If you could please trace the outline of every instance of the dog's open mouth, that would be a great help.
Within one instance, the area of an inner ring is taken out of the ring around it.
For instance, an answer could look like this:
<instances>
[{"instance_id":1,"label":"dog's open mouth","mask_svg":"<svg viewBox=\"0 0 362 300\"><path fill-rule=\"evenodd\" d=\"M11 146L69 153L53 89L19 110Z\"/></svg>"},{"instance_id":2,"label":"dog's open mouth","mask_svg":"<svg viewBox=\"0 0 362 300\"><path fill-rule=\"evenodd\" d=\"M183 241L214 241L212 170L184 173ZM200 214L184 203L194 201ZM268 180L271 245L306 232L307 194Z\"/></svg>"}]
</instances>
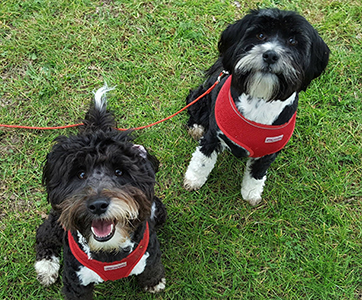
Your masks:
<instances>
[{"instance_id":1,"label":"dog's open mouth","mask_svg":"<svg viewBox=\"0 0 362 300\"><path fill-rule=\"evenodd\" d=\"M110 240L113 236L115 232L115 230L116 222L111 220L94 220L92 221L91 230L92 232L95 240L99 242L104 242Z\"/></svg>"}]
</instances>

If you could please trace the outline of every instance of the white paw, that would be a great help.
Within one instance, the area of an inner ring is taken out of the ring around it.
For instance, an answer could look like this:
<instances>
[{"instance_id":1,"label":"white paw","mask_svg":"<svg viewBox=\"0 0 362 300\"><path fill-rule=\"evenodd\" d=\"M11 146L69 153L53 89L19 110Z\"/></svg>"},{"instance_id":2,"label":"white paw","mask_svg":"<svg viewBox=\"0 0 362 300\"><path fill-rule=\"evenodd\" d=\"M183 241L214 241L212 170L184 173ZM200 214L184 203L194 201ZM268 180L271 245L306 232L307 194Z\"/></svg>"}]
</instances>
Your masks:
<instances>
[{"instance_id":1,"label":"white paw","mask_svg":"<svg viewBox=\"0 0 362 300\"><path fill-rule=\"evenodd\" d=\"M164 290L166 286L166 279L164 278L162 278L158 284L152 287L145 287L145 291L152 293L158 293Z\"/></svg>"},{"instance_id":2,"label":"white paw","mask_svg":"<svg viewBox=\"0 0 362 300\"><path fill-rule=\"evenodd\" d=\"M187 171L185 175L184 182L184 188L188 191L192 191L200 189L206 181L207 179L207 177L205 177L201 178L196 176L191 172Z\"/></svg>"},{"instance_id":3,"label":"white paw","mask_svg":"<svg viewBox=\"0 0 362 300\"><path fill-rule=\"evenodd\" d=\"M242 183L241 194L244 200L248 202L249 202L250 205L255 206L259 204L262 200L262 195L264 184L265 184L266 176L265 176L261 179L256 179L252 177L248 171L246 171L244 175L243 181Z\"/></svg>"},{"instance_id":4,"label":"white paw","mask_svg":"<svg viewBox=\"0 0 362 300\"><path fill-rule=\"evenodd\" d=\"M242 188L241 190L241 194L244 200L248 202L249 204L253 206L257 206L262 200L261 194L258 193L252 190L253 191L247 190Z\"/></svg>"},{"instance_id":5,"label":"white paw","mask_svg":"<svg viewBox=\"0 0 362 300\"><path fill-rule=\"evenodd\" d=\"M40 260L42 261L37 261L34 266L37 274L37 278L40 283L44 286L48 286L54 283L57 279L60 266L58 257L52 256L51 260L46 259Z\"/></svg>"}]
</instances>

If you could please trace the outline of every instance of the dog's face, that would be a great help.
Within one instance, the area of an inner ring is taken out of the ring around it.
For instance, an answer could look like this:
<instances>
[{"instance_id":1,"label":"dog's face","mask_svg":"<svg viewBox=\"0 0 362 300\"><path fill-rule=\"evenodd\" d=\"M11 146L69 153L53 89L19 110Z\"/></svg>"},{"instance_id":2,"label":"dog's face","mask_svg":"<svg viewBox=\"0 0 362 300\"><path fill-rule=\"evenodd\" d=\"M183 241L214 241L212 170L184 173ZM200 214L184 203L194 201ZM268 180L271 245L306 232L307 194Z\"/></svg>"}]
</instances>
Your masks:
<instances>
[{"instance_id":1,"label":"dog's face","mask_svg":"<svg viewBox=\"0 0 362 300\"><path fill-rule=\"evenodd\" d=\"M66 230L78 230L86 240L91 250L112 250L119 249L119 245L123 243L137 225L147 219L151 212L151 201L153 197L155 180L155 172L150 162L147 158L147 152L142 146L131 143L127 135L123 133L106 132L99 132L67 137L59 137L52 150L48 155L44 170L43 178L52 207L60 213L60 221Z\"/></svg>"},{"instance_id":2,"label":"dog's face","mask_svg":"<svg viewBox=\"0 0 362 300\"><path fill-rule=\"evenodd\" d=\"M294 12L274 9L263 9L252 11L242 19L228 27L222 34L219 44L219 49L223 65L226 70L233 74L233 85L239 92L267 100L286 100L292 93L305 90L312 80L320 75L327 65L329 56L329 49L312 26L301 16Z\"/></svg>"}]
</instances>

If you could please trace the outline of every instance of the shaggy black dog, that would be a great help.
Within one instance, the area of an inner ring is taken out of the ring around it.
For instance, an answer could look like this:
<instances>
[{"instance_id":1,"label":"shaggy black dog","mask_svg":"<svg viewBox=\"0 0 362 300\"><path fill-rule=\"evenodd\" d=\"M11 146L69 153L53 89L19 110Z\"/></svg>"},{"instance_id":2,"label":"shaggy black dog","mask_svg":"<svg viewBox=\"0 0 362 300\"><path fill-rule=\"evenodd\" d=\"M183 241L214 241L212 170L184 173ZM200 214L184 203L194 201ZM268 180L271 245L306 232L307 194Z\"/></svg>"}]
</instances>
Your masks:
<instances>
[{"instance_id":1,"label":"shaggy black dog","mask_svg":"<svg viewBox=\"0 0 362 300\"><path fill-rule=\"evenodd\" d=\"M252 205L256 205L260 202L267 171L270 166L292 135L294 128L298 103L298 93L305 90L313 79L321 75L327 65L330 51L322 39L306 19L295 12L275 9L261 9L252 11L242 19L227 27L222 34L218 45L219 51L219 58L207 73L208 79L198 89L191 91L187 99L187 103L191 102L213 85L223 70L228 76L222 76L221 81L213 91L188 109L190 116L188 124L190 134L200 142L185 173L184 185L187 190L199 189L206 181L216 162L218 154L225 149L230 150L237 158L249 157L246 167L241 190L242 197Z\"/></svg>"},{"instance_id":2,"label":"shaggy black dog","mask_svg":"<svg viewBox=\"0 0 362 300\"><path fill-rule=\"evenodd\" d=\"M94 104L88 112L78 135L69 137L61 136L56 139L56 143L47 157L43 175L43 179L52 208L48 217L38 229L36 236L36 260L35 267L40 283L47 286L55 282L58 276L61 249L63 246L63 289L66 299L92 299L94 284L109 280L114 280L136 274L141 287L150 292L159 292L165 288L165 274L161 259L161 252L155 230L166 221L166 210L161 201L154 195L155 173L158 166L157 160L147 152L143 146L133 144L128 133L116 131L114 117L106 108L105 93L109 90L106 86L96 91Z\"/></svg>"}]
</instances>

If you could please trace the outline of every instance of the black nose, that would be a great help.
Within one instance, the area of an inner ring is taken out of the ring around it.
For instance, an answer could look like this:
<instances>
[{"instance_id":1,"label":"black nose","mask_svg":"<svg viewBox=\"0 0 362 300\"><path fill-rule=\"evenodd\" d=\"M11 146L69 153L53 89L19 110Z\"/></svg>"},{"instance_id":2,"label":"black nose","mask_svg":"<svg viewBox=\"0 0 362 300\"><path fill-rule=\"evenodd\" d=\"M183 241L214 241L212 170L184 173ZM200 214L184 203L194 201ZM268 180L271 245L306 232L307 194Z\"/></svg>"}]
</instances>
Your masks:
<instances>
[{"instance_id":1,"label":"black nose","mask_svg":"<svg viewBox=\"0 0 362 300\"><path fill-rule=\"evenodd\" d=\"M108 208L110 201L109 199L105 198L96 198L89 201L87 206L89 211L93 214L98 215L100 215L106 212Z\"/></svg>"},{"instance_id":2,"label":"black nose","mask_svg":"<svg viewBox=\"0 0 362 300\"><path fill-rule=\"evenodd\" d=\"M269 50L263 53L263 58L264 62L266 62L268 64L273 64L277 62L279 58L279 56L276 52L272 50Z\"/></svg>"}]
</instances>

